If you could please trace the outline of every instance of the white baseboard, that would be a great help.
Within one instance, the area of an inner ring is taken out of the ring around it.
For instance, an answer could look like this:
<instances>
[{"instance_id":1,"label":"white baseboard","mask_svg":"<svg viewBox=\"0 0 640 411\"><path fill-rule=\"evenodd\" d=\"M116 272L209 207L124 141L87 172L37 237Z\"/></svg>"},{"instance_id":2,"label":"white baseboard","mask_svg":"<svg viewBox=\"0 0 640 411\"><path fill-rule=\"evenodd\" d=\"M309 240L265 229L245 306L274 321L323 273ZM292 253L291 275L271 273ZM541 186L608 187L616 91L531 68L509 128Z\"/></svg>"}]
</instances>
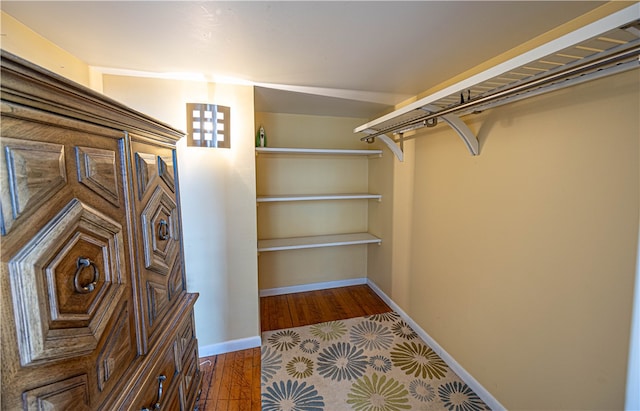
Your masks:
<instances>
[{"instance_id":1,"label":"white baseboard","mask_svg":"<svg viewBox=\"0 0 640 411\"><path fill-rule=\"evenodd\" d=\"M367 284L367 279L363 277L354 279L341 280L326 282L308 284L260 290L259 295L261 297L279 295L302 292L319 290L342 287L357 285Z\"/></svg>"},{"instance_id":2,"label":"white baseboard","mask_svg":"<svg viewBox=\"0 0 640 411\"><path fill-rule=\"evenodd\" d=\"M507 409L494 397L469 373L428 334L412 319L372 281L367 279L367 283L373 291L407 322L410 326L448 365L493 411L503 410Z\"/></svg>"},{"instance_id":3,"label":"white baseboard","mask_svg":"<svg viewBox=\"0 0 640 411\"><path fill-rule=\"evenodd\" d=\"M198 354L200 358L232 352L242 350L253 348L261 346L261 336L251 337L218 343L205 346L198 346Z\"/></svg>"},{"instance_id":4,"label":"white baseboard","mask_svg":"<svg viewBox=\"0 0 640 411\"><path fill-rule=\"evenodd\" d=\"M259 296L261 297L317 290L357 285L367 284L367 278L352 279L317 283L294 286L260 290ZM205 357L227 353L261 346L261 336L256 336L247 338L229 341L198 347L199 353L199 357Z\"/></svg>"}]
</instances>

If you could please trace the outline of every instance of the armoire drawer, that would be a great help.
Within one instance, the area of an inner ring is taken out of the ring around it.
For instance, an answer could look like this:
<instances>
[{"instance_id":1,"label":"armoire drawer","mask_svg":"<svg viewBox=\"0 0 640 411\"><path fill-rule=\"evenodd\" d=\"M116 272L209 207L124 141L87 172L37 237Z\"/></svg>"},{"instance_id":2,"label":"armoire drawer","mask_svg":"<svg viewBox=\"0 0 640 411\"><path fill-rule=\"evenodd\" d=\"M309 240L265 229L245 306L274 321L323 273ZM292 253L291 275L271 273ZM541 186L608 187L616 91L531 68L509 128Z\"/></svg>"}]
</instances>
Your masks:
<instances>
[{"instance_id":1,"label":"armoire drawer","mask_svg":"<svg viewBox=\"0 0 640 411\"><path fill-rule=\"evenodd\" d=\"M180 409L168 407L167 401L176 401L171 397L175 396L179 400L176 394L179 387L179 370L176 356L175 343L171 348L167 349L164 353L162 357L143 380L140 386L134 389L138 394L133 400L127 409L132 410L156 409L169 410ZM159 403L159 409L155 406Z\"/></svg>"},{"instance_id":2,"label":"armoire drawer","mask_svg":"<svg viewBox=\"0 0 640 411\"><path fill-rule=\"evenodd\" d=\"M193 408L197 399L200 388L201 380L202 377L199 369L197 344L197 340L193 340L190 345L190 348L186 351L186 356L182 365L181 400L182 405L181 410L184 411L191 411Z\"/></svg>"},{"instance_id":3,"label":"armoire drawer","mask_svg":"<svg viewBox=\"0 0 640 411\"><path fill-rule=\"evenodd\" d=\"M176 341L178 356L184 364L188 360L191 355L192 345L194 341L197 343L195 331L195 327L194 318L193 312L190 312L186 320L182 324L179 329L177 334Z\"/></svg>"},{"instance_id":4,"label":"armoire drawer","mask_svg":"<svg viewBox=\"0 0 640 411\"><path fill-rule=\"evenodd\" d=\"M85 374L65 379L23 392L24 409L28 411L61 411L73 409L81 411L90 411L90 406L89 387L87 374Z\"/></svg>"}]
</instances>

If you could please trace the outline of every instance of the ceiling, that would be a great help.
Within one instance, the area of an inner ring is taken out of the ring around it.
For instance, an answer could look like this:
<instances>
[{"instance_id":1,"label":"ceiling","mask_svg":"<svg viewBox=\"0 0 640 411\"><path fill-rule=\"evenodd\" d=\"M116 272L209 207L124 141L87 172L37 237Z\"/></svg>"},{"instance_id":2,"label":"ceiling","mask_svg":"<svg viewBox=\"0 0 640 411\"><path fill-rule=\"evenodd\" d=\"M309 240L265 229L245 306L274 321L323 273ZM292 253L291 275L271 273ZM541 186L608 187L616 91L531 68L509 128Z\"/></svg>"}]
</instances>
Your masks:
<instances>
[{"instance_id":1,"label":"ceiling","mask_svg":"<svg viewBox=\"0 0 640 411\"><path fill-rule=\"evenodd\" d=\"M108 73L176 77L194 76L217 82L234 82L256 85L256 110L295 113L305 113L370 118L411 97L547 31L588 12L605 3L593 1L282 1L67 1L12 1L2 0L1 9L36 32L87 63Z\"/></svg>"}]
</instances>

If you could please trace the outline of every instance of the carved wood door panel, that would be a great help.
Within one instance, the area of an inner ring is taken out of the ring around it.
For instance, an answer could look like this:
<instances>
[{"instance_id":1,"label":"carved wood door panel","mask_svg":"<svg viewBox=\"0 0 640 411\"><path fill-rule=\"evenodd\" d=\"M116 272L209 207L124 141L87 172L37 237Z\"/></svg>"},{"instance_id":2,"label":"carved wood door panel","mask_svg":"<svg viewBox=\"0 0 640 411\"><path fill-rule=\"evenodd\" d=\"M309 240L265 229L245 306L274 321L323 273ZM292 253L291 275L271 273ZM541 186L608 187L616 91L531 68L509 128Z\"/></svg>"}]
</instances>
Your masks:
<instances>
[{"instance_id":1,"label":"carved wood door panel","mask_svg":"<svg viewBox=\"0 0 640 411\"><path fill-rule=\"evenodd\" d=\"M0 286L3 290L2 309L3 406L25 409L75 409L93 408L114 385L138 354L132 289L131 260L126 250L131 242L126 216L127 182L124 178L124 133L52 115L3 104L0 174L0 192L2 239L2 272ZM37 118L38 122L21 119L22 113Z\"/></svg>"},{"instance_id":2,"label":"carved wood door panel","mask_svg":"<svg viewBox=\"0 0 640 411\"><path fill-rule=\"evenodd\" d=\"M145 257L136 261L140 277L138 282L140 286L142 320L143 344L146 353L149 345L158 338L157 330L161 328L163 319L185 290L185 285L182 261L179 257L181 253L181 232L179 210L177 200L177 188L175 170L175 149L134 141L131 145L131 158L133 166L133 180L136 228L136 243L139 255Z\"/></svg>"},{"instance_id":3,"label":"carved wood door panel","mask_svg":"<svg viewBox=\"0 0 640 411\"><path fill-rule=\"evenodd\" d=\"M185 286L174 148L183 133L119 103L1 49L0 158L0 410L126 410L146 408L193 410L201 383L192 310L198 295L185 292Z\"/></svg>"}]
</instances>

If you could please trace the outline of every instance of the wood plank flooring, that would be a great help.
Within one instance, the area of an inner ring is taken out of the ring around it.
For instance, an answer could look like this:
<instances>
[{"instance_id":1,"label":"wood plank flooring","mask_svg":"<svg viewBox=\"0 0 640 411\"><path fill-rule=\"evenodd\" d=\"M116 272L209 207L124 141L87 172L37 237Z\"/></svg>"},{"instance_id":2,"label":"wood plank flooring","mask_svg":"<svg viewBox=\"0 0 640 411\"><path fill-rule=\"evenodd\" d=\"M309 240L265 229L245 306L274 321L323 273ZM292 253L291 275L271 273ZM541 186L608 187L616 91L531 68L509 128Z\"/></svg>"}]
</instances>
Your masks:
<instances>
[{"instance_id":1,"label":"wood plank flooring","mask_svg":"<svg viewBox=\"0 0 640 411\"><path fill-rule=\"evenodd\" d=\"M354 286L260 298L261 322L262 332L279 329L295 327L386 312L392 310L367 285ZM198 405L200 411L232 411L241 410L260 411L260 347L224 354L200 359L203 376L202 391Z\"/></svg>"}]
</instances>

